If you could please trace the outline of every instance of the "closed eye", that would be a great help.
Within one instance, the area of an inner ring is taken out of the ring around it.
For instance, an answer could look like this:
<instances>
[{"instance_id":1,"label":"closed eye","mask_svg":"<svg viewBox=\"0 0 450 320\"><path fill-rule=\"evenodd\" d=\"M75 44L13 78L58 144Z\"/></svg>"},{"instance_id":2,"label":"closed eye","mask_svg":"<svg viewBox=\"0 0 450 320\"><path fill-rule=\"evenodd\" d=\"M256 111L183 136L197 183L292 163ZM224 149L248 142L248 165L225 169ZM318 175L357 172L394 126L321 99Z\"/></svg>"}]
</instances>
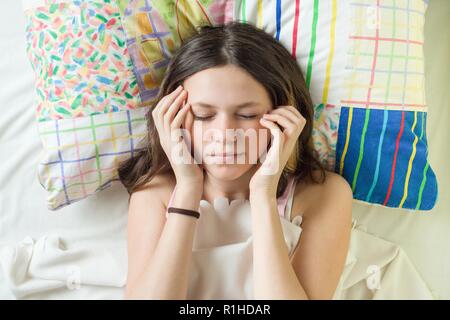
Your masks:
<instances>
[{"instance_id":1,"label":"closed eye","mask_svg":"<svg viewBox=\"0 0 450 320\"><path fill-rule=\"evenodd\" d=\"M247 119L252 119L256 117L256 115L240 115L242 118Z\"/></svg>"},{"instance_id":2,"label":"closed eye","mask_svg":"<svg viewBox=\"0 0 450 320\"><path fill-rule=\"evenodd\" d=\"M205 121L210 119L214 117L212 116L200 116L194 115L194 120ZM256 118L256 115L240 115L238 116L244 119L252 119Z\"/></svg>"},{"instance_id":3,"label":"closed eye","mask_svg":"<svg viewBox=\"0 0 450 320\"><path fill-rule=\"evenodd\" d=\"M211 116L202 117L194 115L193 114L194 120L205 121L213 117Z\"/></svg>"}]
</instances>

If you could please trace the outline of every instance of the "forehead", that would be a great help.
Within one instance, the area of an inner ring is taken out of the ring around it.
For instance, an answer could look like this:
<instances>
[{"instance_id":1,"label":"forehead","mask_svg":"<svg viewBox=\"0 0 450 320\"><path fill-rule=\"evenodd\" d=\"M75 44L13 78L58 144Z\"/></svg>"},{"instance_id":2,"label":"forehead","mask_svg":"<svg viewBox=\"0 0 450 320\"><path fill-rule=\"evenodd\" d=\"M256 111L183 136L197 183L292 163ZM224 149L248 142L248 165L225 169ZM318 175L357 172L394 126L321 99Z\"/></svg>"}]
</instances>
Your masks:
<instances>
[{"instance_id":1,"label":"forehead","mask_svg":"<svg viewBox=\"0 0 450 320\"><path fill-rule=\"evenodd\" d=\"M229 106L238 105L244 102L251 101L255 101L265 105L270 105L270 100L266 90L262 85L251 76L248 72L241 68L233 65L216 67L203 70L187 78L184 82L184 87L188 92L188 101L192 104L197 102L201 102L219 106Z\"/></svg>"}]
</instances>

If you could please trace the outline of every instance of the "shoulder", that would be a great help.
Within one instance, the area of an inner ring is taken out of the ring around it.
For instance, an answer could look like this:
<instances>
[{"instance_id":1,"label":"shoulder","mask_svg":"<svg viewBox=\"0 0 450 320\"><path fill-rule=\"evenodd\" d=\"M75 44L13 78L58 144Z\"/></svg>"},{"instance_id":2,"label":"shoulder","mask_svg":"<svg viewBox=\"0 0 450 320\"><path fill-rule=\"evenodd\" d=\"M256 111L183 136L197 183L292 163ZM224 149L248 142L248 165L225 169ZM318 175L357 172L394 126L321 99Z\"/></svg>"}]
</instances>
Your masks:
<instances>
[{"instance_id":1,"label":"shoulder","mask_svg":"<svg viewBox=\"0 0 450 320\"><path fill-rule=\"evenodd\" d=\"M332 201L336 201L340 199L344 202L351 202L353 199L353 193L352 189L350 185L345 178L340 175L333 172L327 172L328 176L326 181L323 186L323 190L324 192L322 196L324 200Z\"/></svg>"},{"instance_id":2,"label":"shoulder","mask_svg":"<svg viewBox=\"0 0 450 320\"><path fill-rule=\"evenodd\" d=\"M143 188L135 192L131 195L131 199L148 201L148 199L158 201L166 208L173 190L176 184L176 179L173 174L167 173L165 174L158 174L153 177L149 182L147 182Z\"/></svg>"},{"instance_id":3,"label":"shoulder","mask_svg":"<svg viewBox=\"0 0 450 320\"><path fill-rule=\"evenodd\" d=\"M331 171L325 170L325 180L323 184L315 184L320 187L324 190L331 191L331 190L336 191L341 188L343 188L342 192L352 192L351 188L349 184L345 178L340 175L336 173ZM312 172L316 177L318 180L320 177L320 170L316 170Z\"/></svg>"},{"instance_id":4,"label":"shoulder","mask_svg":"<svg viewBox=\"0 0 450 320\"><path fill-rule=\"evenodd\" d=\"M302 214L304 218L313 214L318 211L320 207L341 205L346 207L351 206L353 198L353 192L348 182L343 177L336 173L326 170L325 171L325 181L322 183L314 183L310 181L303 181L296 184L294 194L293 207L294 213ZM314 170L313 174L317 181L321 181L321 170Z\"/></svg>"},{"instance_id":5,"label":"shoulder","mask_svg":"<svg viewBox=\"0 0 450 320\"><path fill-rule=\"evenodd\" d=\"M304 214L305 218L302 222L302 232L299 245L296 249L291 259L293 268L305 291L310 299L332 299L334 293L339 285L339 279L344 268L350 240L352 223L352 190L344 178L335 173L327 171L325 183L321 184L309 184L305 187L309 192L311 199Z\"/></svg>"}]
</instances>

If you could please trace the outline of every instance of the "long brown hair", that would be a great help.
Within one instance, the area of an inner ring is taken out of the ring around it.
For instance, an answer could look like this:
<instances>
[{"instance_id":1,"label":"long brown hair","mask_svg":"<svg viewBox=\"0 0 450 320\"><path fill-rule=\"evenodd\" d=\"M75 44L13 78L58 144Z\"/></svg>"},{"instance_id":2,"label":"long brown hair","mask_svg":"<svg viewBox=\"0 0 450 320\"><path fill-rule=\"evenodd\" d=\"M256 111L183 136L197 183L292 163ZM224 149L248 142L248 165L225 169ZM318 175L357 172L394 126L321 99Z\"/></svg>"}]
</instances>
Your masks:
<instances>
[{"instance_id":1,"label":"long brown hair","mask_svg":"<svg viewBox=\"0 0 450 320\"><path fill-rule=\"evenodd\" d=\"M314 107L302 73L298 64L285 47L269 34L250 24L233 21L223 25L198 27L198 32L182 44L173 56L168 66L157 96L153 102L152 107L157 105L161 98L173 91L188 77L200 71L210 68L232 64L244 69L265 87L274 107L284 105L291 105L297 108L307 121L299 137L295 148L282 173L277 190L277 198L283 193L287 184L287 176L293 174L299 181L308 178L317 184L313 171L318 168L321 172L321 183L325 182L325 169L318 159L312 144L312 138ZM144 188L147 183L157 174L173 173L170 163L160 144L158 133L151 114L152 108L146 114L148 133L142 141L143 149L121 164L118 170L120 180L126 188L129 194Z\"/></svg>"}]
</instances>

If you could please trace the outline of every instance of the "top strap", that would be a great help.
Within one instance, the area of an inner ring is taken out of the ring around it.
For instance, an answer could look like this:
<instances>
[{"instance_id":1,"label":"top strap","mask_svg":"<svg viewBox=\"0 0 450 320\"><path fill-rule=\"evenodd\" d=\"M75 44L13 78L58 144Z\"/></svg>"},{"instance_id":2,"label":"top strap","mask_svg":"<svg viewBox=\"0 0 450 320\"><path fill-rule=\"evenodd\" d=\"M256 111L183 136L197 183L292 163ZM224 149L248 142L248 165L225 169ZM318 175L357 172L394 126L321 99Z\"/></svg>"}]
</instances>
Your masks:
<instances>
[{"instance_id":1,"label":"top strap","mask_svg":"<svg viewBox=\"0 0 450 320\"><path fill-rule=\"evenodd\" d=\"M278 208L278 212L281 217L286 217L286 209L288 202L292 197L292 196L294 189L295 176L294 175L290 175L286 178L288 179L287 185L284 192L283 193L277 200Z\"/></svg>"}]
</instances>

